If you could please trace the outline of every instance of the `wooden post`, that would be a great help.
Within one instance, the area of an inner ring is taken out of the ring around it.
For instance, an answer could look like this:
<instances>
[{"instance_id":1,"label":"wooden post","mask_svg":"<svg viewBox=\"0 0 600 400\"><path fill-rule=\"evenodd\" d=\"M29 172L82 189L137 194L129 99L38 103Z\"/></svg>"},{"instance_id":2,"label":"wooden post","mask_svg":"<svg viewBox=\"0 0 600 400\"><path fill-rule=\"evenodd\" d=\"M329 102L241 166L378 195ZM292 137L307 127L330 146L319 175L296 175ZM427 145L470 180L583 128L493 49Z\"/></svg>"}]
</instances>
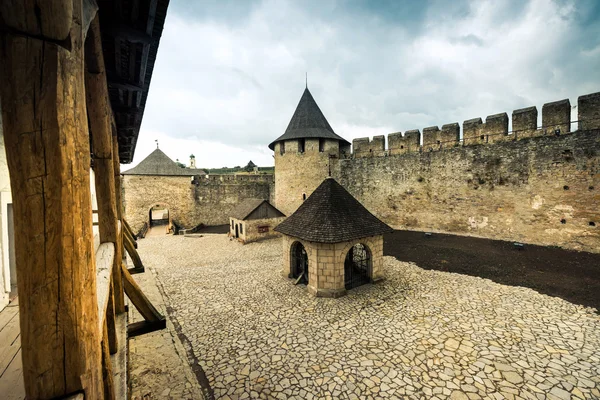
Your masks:
<instances>
[{"instance_id":1,"label":"wooden post","mask_svg":"<svg viewBox=\"0 0 600 400\"><path fill-rule=\"evenodd\" d=\"M103 324L103 338L101 343L102 351L102 369L104 381L104 400L115 400L114 378L111 361L110 352L110 340L108 331L107 324Z\"/></svg>"},{"instance_id":2,"label":"wooden post","mask_svg":"<svg viewBox=\"0 0 600 400\"><path fill-rule=\"evenodd\" d=\"M115 255L113 265L113 281L115 310L117 314L124 312L124 296L120 268L122 256L122 247L119 240L117 205L113 157L112 118L109 100L98 16L95 17L90 26L86 42L86 63L87 69L85 75L87 106L92 139L92 148L94 160L95 183L98 206L98 214L100 242L111 242L115 244Z\"/></svg>"},{"instance_id":3,"label":"wooden post","mask_svg":"<svg viewBox=\"0 0 600 400\"><path fill-rule=\"evenodd\" d=\"M4 24L12 29L12 33L0 33L0 89L4 134L14 207L15 247L18 282L23 373L26 397L30 399L47 399L84 391L86 400L103 398L101 338L98 319L90 185L90 154L88 128L85 105L84 66L82 25L83 17L81 0L56 0L41 6L40 1L2 1L0 8ZM13 7L8 13L5 7Z\"/></svg>"},{"instance_id":4,"label":"wooden post","mask_svg":"<svg viewBox=\"0 0 600 400\"><path fill-rule=\"evenodd\" d=\"M113 166L115 190L117 207L117 212L119 220L123 221L123 208L121 192L121 183L120 164L120 160L118 143L118 139L116 129L113 123L113 137L112 135L113 143Z\"/></svg>"}]
</instances>

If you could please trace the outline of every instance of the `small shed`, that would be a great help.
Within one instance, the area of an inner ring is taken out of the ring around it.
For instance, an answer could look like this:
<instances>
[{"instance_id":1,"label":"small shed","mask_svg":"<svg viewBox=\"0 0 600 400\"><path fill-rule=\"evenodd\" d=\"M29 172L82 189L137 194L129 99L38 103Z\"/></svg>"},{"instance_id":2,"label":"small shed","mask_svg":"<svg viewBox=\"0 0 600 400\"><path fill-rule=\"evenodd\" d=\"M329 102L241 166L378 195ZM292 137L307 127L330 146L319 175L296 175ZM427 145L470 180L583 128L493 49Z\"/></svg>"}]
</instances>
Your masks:
<instances>
[{"instance_id":1,"label":"small shed","mask_svg":"<svg viewBox=\"0 0 600 400\"><path fill-rule=\"evenodd\" d=\"M283 234L284 260L284 274L293 279L297 283L306 283L310 293L318 297L339 297L345 295L347 290L368 283L383 279L382 267L383 257L383 234L394 230L372 214L334 179L330 177L325 179L304 203L290 216L274 229Z\"/></svg>"},{"instance_id":2,"label":"small shed","mask_svg":"<svg viewBox=\"0 0 600 400\"><path fill-rule=\"evenodd\" d=\"M246 243L268 238L279 236L279 234L273 229L285 219L285 215L272 205L267 200L261 199L246 199L237 205L231 213L229 221L229 235L244 243Z\"/></svg>"}]
</instances>

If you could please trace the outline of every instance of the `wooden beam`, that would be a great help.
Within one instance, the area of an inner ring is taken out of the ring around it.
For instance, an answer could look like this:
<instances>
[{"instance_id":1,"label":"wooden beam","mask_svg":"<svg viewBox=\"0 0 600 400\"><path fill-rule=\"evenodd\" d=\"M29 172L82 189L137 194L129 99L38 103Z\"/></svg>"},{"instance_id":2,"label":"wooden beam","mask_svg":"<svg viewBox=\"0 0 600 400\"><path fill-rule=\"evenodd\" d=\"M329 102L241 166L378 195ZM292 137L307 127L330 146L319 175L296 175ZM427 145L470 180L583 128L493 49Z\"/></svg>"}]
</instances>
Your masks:
<instances>
[{"instance_id":1,"label":"wooden beam","mask_svg":"<svg viewBox=\"0 0 600 400\"><path fill-rule=\"evenodd\" d=\"M74 16L74 4L72 0L58 0L48 1L28 0L3 0L0 4L0 15L3 23L7 26L21 33L43 39L54 41L66 40L71 30L71 26ZM79 11L81 11L81 5L79 5Z\"/></svg>"},{"instance_id":2,"label":"wooden beam","mask_svg":"<svg viewBox=\"0 0 600 400\"><path fill-rule=\"evenodd\" d=\"M138 247L138 245L135 239L129 230L128 230L126 225L123 225L125 229L123 231L124 236L134 247L136 250Z\"/></svg>"},{"instance_id":3,"label":"wooden beam","mask_svg":"<svg viewBox=\"0 0 600 400\"><path fill-rule=\"evenodd\" d=\"M134 265L135 269L143 271L144 267L140 257L139 256L138 252L137 252L133 243L127 235L123 234L123 240L124 246L127 252L130 256Z\"/></svg>"},{"instance_id":4,"label":"wooden beam","mask_svg":"<svg viewBox=\"0 0 600 400\"><path fill-rule=\"evenodd\" d=\"M125 291L127 295L137 309L146 321L155 322L164 320L164 316L160 314L147 298L133 278L129 273L124 263L122 265L123 280Z\"/></svg>"},{"instance_id":5,"label":"wooden beam","mask_svg":"<svg viewBox=\"0 0 600 400\"><path fill-rule=\"evenodd\" d=\"M121 181L120 166L119 147L116 126L114 122L114 115L113 117L112 130L113 152L113 167L115 190L117 215L119 220L122 220L122 210L123 206L122 204Z\"/></svg>"},{"instance_id":6,"label":"wooden beam","mask_svg":"<svg viewBox=\"0 0 600 400\"><path fill-rule=\"evenodd\" d=\"M152 43L154 39L144 31L136 29L128 25L122 24L118 24L107 27L106 32L110 34L114 37L121 38L133 43L139 43L148 44Z\"/></svg>"},{"instance_id":7,"label":"wooden beam","mask_svg":"<svg viewBox=\"0 0 600 400\"><path fill-rule=\"evenodd\" d=\"M108 334L108 340L110 353L111 355L117 353L118 349L118 335L116 331L116 317L114 297L114 288L111 283L110 289L110 293L106 316L106 323Z\"/></svg>"},{"instance_id":8,"label":"wooden beam","mask_svg":"<svg viewBox=\"0 0 600 400\"><path fill-rule=\"evenodd\" d=\"M112 123L110 103L106 81L106 77L98 15L91 24L86 44L86 56L90 59L87 64L93 66L94 69L86 71L85 75L87 106L92 139L92 148L94 156L94 166L96 193L98 205L98 216L100 241L114 243L115 249L112 284L114 288L115 313L124 313L124 296L120 272L120 265L122 257L122 249L119 242L117 204L113 156Z\"/></svg>"},{"instance_id":9,"label":"wooden beam","mask_svg":"<svg viewBox=\"0 0 600 400\"><path fill-rule=\"evenodd\" d=\"M103 380L104 384L103 388L104 400L115 400L114 380L111 361L110 352L109 338L108 329L105 323L103 332L102 349L102 364Z\"/></svg>"},{"instance_id":10,"label":"wooden beam","mask_svg":"<svg viewBox=\"0 0 600 400\"><path fill-rule=\"evenodd\" d=\"M84 391L86 400L103 399L101 337L98 321L90 184L90 149L85 103L83 35L80 23L83 19L81 1L65 0L43 2L32 0L2 1L2 18L6 21L8 14L26 34L15 35L5 32L0 34L0 74L4 83L0 86L3 126L14 208L15 248L18 283L24 387L28 399L47 399ZM55 39L69 37L69 50L53 42L30 37L28 33L47 35Z\"/></svg>"},{"instance_id":11,"label":"wooden beam","mask_svg":"<svg viewBox=\"0 0 600 400\"><path fill-rule=\"evenodd\" d=\"M118 107L113 107L113 111L116 113L121 113L136 114L142 114L142 109L138 107L122 106L116 106Z\"/></svg>"},{"instance_id":12,"label":"wooden beam","mask_svg":"<svg viewBox=\"0 0 600 400\"><path fill-rule=\"evenodd\" d=\"M148 44L143 46L141 58L139 81L140 85L144 86L145 82L145 78L149 54L150 52L150 44ZM152 36L154 26L156 11L158 0L150 0L148 10L148 18L146 26L146 33L151 36ZM139 108L141 105L142 93L138 93L136 104Z\"/></svg>"},{"instance_id":13,"label":"wooden beam","mask_svg":"<svg viewBox=\"0 0 600 400\"><path fill-rule=\"evenodd\" d=\"M123 217L123 225L126 231L128 231L131 237L135 240L137 239L137 238L133 231L131 227L125 219Z\"/></svg>"},{"instance_id":14,"label":"wooden beam","mask_svg":"<svg viewBox=\"0 0 600 400\"><path fill-rule=\"evenodd\" d=\"M123 80L116 80L112 79L108 84L111 88L121 89L125 90L134 91L143 91L144 89L143 87L135 83Z\"/></svg>"},{"instance_id":15,"label":"wooden beam","mask_svg":"<svg viewBox=\"0 0 600 400\"><path fill-rule=\"evenodd\" d=\"M139 321L128 325L127 330L127 336L130 338L153 332L159 330L166 329L166 319L157 321Z\"/></svg>"}]
</instances>

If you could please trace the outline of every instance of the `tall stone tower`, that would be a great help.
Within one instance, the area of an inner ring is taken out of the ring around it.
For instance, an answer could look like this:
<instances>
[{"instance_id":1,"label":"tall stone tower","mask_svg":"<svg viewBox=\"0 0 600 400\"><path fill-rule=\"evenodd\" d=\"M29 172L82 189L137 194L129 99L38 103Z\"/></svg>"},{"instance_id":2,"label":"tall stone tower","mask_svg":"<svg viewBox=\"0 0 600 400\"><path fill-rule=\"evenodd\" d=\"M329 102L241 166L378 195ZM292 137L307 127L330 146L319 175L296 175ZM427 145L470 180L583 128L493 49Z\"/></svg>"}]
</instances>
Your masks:
<instances>
[{"instance_id":1,"label":"tall stone tower","mask_svg":"<svg viewBox=\"0 0 600 400\"><path fill-rule=\"evenodd\" d=\"M276 207L289 217L302 203L321 183L329 174L329 165L343 153L350 153L350 143L335 133L313 98L310 91L306 88L284 134L270 144L269 148L275 152L275 199Z\"/></svg>"}]
</instances>

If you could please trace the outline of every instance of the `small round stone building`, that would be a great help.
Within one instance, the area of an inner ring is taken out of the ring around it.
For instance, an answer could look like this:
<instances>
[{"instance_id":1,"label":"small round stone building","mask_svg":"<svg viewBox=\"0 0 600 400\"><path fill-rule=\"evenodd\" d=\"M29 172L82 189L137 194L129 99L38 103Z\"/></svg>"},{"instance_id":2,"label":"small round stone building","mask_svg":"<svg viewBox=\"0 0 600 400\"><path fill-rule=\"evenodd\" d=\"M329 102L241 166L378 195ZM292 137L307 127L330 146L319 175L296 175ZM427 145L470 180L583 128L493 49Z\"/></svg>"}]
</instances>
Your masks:
<instances>
[{"instance_id":1,"label":"small round stone building","mask_svg":"<svg viewBox=\"0 0 600 400\"><path fill-rule=\"evenodd\" d=\"M383 234L394 230L372 214L335 180L330 177L325 179L304 203L289 217L274 229L283 234L284 266L284 274L298 283L306 283L310 293L318 297L339 297L345 295L347 290L368 283L382 280L383 242Z\"/></svg>"}]
</instances>

